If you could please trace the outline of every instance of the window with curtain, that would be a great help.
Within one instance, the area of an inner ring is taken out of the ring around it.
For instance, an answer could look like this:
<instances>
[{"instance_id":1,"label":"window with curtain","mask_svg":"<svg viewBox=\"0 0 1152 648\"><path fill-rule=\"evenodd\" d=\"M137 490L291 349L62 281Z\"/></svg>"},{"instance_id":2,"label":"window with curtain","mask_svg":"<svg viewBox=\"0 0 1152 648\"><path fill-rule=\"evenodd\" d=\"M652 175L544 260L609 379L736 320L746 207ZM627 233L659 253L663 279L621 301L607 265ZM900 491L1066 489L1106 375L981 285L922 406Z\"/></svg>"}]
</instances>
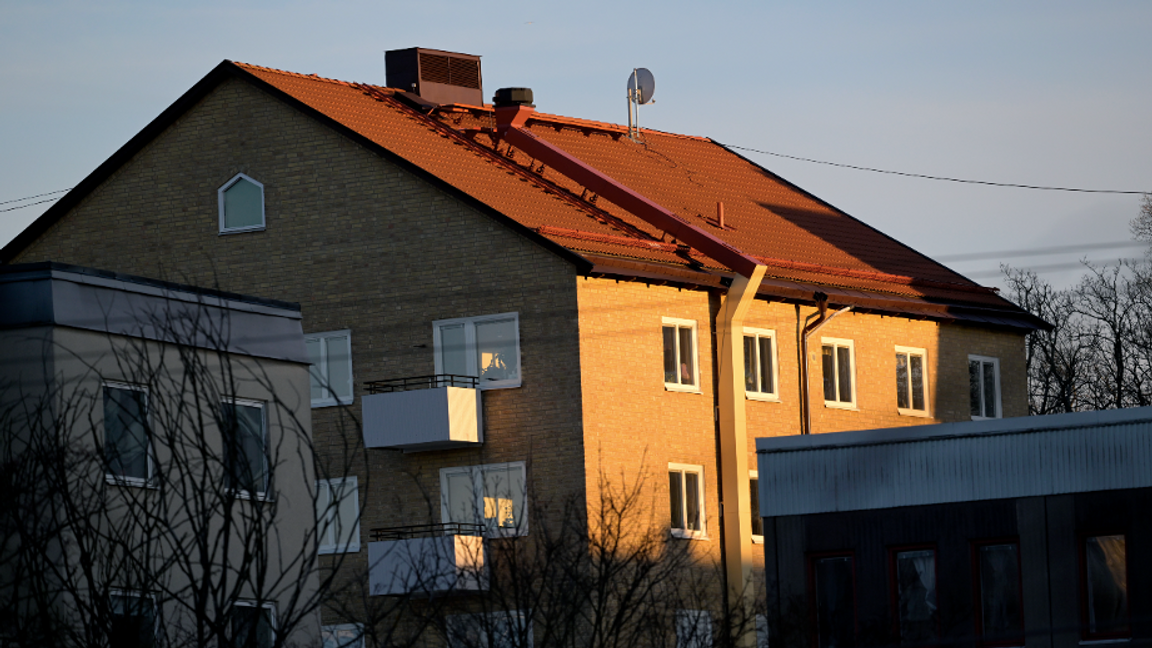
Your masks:
<instances>
[{"instance_id":1,"label":"window with curtain","mask_svg":"<svg viewBox=\"0 0 1152 648\"><path fill-rule=\"evenodd\" d=\"M824 395L825 405L832 407L855 407L854 370L854 346L852 340L843 340L824 338L822 342L822 364Z\"/></svg>"},{"instance_id":2,"label":"window with curtain","mask_svg":"<svg viewBox=\"0 0 1152 648\"><path fill-rule=\"evenodd\" d=\"M664 381L666 389L678 391L698 391L698 382L696 338L696 322L691 320L682 320L670 318L662 318Z\"/></svg>"},{"instance_id":3,"label":"window with curtain","mask_svg":"<svg viewBox=\"0 0 1152 648\"><path fill-rule=\"evenodd\" d=\"M673 535L679 537L702 537L706 536L704 505L703 467L695 465L669 464L670 518L670 527Z\"/></svg>"},{"instance_id":4,"label":"window with curtain","mask_svg":"<svg viewBox=\"0 0 1152 648\"><path fill-rule=\"evenodd\" d=\"M1126 548L1126 535L1103 535L1084 538L1083 549L1083 583L1086 629L1086 638L1102 638L1125 637L1130 635Z\"/></svg>"},{"instance_id":5,"label":"window with curtain","mask_svg":"<svg viewBox=\"0 0 1152 648\"><path fill-rule=\"evenodd\" d=\"M1017 543L980 544L976 548L979 606L978 625L982 640L991 643L1023 642L1022 596L1020 578L1019 551Z\"/></svg>"},{"instance_id":6,"label":"window with curtain","mask_svg":"<svg viewBox=\"0 0 1152 648\"><path fill-rule=\"evenodd\" d=\"M437 321L433 323L436 373L477 377L480 389L511 388L521 386L518 313L499 314Z\"/></svg>"},{"instance_id":7,"label":"window with curtain","mask_svg":"<svg viewBox=\"0 0 1152 648\"><path fill-rule=\"evenodd\" d=\"M749 328L745 328L743 335L744 345L743 349L744 355L745 387L747 398L759 400L778 400L776 377L776 355L774 331Z\"/></svg>"},{"instance_id":8,"label":"window with curtain","mask_svg":"<svg viewBox=\"0 0 1152 648\"><path fill-rule=\"evenodd\" d=\"M446 524L455 522L484 525L489 536L514 536L527 534L526 504L527 500L527 486L524 461L507 463L445 468L440 470L442 507L442 519Z\"/></svg>"},{"instance_id":9,"label":"window with curtain","mask_svg":"<svg viewBox=\"0 0 1152 648\"><path fill-rule=\"evenodd\" d=\"M939 618L937 604L935 549L895 550L893 564L895 570L894 579L901 645L921 645L939 641Z\"/></svg>"}]
</instances>

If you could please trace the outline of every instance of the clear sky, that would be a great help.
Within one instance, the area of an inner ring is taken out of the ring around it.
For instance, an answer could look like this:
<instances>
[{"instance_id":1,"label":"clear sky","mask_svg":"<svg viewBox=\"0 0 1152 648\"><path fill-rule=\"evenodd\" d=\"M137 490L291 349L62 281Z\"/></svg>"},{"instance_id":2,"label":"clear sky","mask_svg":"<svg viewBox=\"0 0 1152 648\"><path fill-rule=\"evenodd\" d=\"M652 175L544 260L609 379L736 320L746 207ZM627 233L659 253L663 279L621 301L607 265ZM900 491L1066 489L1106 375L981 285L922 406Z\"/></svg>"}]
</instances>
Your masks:
<instances>
[{"instance_id":1,"label":"clear sky","mask_svg":"<svg viewBox=\"0 0 1152 648\"><path fill-rule=\"evenodd\" d=\"M8 0L0 1L0 202L73 186L224 58L341 79L384 84L383 50L423 46L481 55L486 95L503 86L532 86L540 111L613 122L627 121L624 84L633 67L648 67L656 77L655 103L642 108L642 125L767 151L898 171L1013 183L1152 191L1152 1L839 2L529 1L494 2L298 1L73 2ZM1128 240L1128 223L1139 211L1139 196L1030 191L901 178L746 153L757 162L875 227L985 284L996 284L999 262L1049 267L1088 257L1099 262L1142 255L1142 249L1090 246ZM0 212L0 244L7 242L49 205ZM1082 246L1061 254L954 260L959 255L1053 248ZM1044 274L1059 284L1079 273L1074 270Z\"/></svg>"}]
</instances>

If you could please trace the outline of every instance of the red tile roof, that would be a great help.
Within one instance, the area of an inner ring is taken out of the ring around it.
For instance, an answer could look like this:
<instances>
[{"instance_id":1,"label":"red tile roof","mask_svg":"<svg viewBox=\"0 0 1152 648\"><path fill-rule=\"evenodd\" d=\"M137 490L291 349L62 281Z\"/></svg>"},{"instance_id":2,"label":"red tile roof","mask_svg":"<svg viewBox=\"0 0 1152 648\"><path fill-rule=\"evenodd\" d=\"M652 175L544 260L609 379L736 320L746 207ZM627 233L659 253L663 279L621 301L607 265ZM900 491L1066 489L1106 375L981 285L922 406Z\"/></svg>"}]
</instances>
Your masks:
<instances>
[{"instance_id":1,"label":"red tile roof","mask_svg":"<svg viewBox=\"0 0 1152 648\"><path fill-rule=\"evenodd\" d=\"M769 267L760 292L794 299L818 289L846 303L888 303L887 310L949 318L967 308L971 319L1031 328L1045 325L1003 298L826 203L708 138L643 130L639 142L630 139L624 126L536 112L527 122L527 130ZM598 272L647 277L663 276L681 283L715 284L727 271L709 257L683 246L659 230L494 137L495 120L491 106L448 105L428 108L415 103L402 91L225 61L72 192L86 192L123 157L150 138L227 76L250 79L362 141L388 152L557 247L584 258ZM73 202L66 198L2 251L7 260ZM724 204L724 229L716 222L717 202Z\"/></svg>"}]
</instances>

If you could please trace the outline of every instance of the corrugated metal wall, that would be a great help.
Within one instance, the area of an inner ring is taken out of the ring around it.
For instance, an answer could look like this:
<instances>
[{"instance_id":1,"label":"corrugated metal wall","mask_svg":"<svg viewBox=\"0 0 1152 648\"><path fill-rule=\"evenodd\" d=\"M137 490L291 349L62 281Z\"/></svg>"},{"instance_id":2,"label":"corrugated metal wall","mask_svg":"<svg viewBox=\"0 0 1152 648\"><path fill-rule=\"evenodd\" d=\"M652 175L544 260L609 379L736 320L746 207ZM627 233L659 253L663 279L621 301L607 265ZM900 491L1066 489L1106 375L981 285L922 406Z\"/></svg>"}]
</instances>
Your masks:
<instances>
[{"instance_id":1,"label":"corrugated metal wall","mask_svg":"<svg viewBox=\"0 0 1152 648\"><path fill-rule=\"evenodd\" d=\"M1152 486L1152 407L1127 410L931 426L918 428L757 440L761 516L767 517L1095 491Z\"/></svg>"}]
</instances>

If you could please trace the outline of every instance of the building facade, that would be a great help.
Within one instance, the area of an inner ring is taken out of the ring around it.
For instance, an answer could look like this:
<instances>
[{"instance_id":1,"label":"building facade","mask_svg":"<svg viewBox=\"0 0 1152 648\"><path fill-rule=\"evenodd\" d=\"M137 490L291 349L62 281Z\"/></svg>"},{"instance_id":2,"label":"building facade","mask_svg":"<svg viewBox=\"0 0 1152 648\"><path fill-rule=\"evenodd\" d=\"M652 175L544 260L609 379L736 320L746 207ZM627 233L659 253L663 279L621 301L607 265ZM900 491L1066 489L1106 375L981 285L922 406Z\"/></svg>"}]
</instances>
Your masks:
<instances>
[{"instance_id":1,"label":"building facade","mask_svg":"<svg viewBox=\"0 0 1152 648\"><path fill-rule=\"evenodd\" d=\"M410 91L224 62L6 248L4 262L52 259L167 277L300 303L313 370L312 415L319 463L355 456L359 525L355 542L343 541L346 574L368 574L371 530L393 539L399 528L475 523L489 542L560 524L567 503L593 518L607 485L643 484L642 514L691 546L700 563L722 562L733 593L760 567L753 531L753 437L1025 415L1024 334L1044 324L995 294L893 240L709 139L644 130L635 141L622 126L534 112L525 102L483 105L478 59L421 49L408 58L426 84ZM433 90L444 83L471 91L475 102L439 103ZM474 73L428 80L441 65ZM363 436L349 432L349 415L364 417Z\"/></svg>"}]
</instances>

